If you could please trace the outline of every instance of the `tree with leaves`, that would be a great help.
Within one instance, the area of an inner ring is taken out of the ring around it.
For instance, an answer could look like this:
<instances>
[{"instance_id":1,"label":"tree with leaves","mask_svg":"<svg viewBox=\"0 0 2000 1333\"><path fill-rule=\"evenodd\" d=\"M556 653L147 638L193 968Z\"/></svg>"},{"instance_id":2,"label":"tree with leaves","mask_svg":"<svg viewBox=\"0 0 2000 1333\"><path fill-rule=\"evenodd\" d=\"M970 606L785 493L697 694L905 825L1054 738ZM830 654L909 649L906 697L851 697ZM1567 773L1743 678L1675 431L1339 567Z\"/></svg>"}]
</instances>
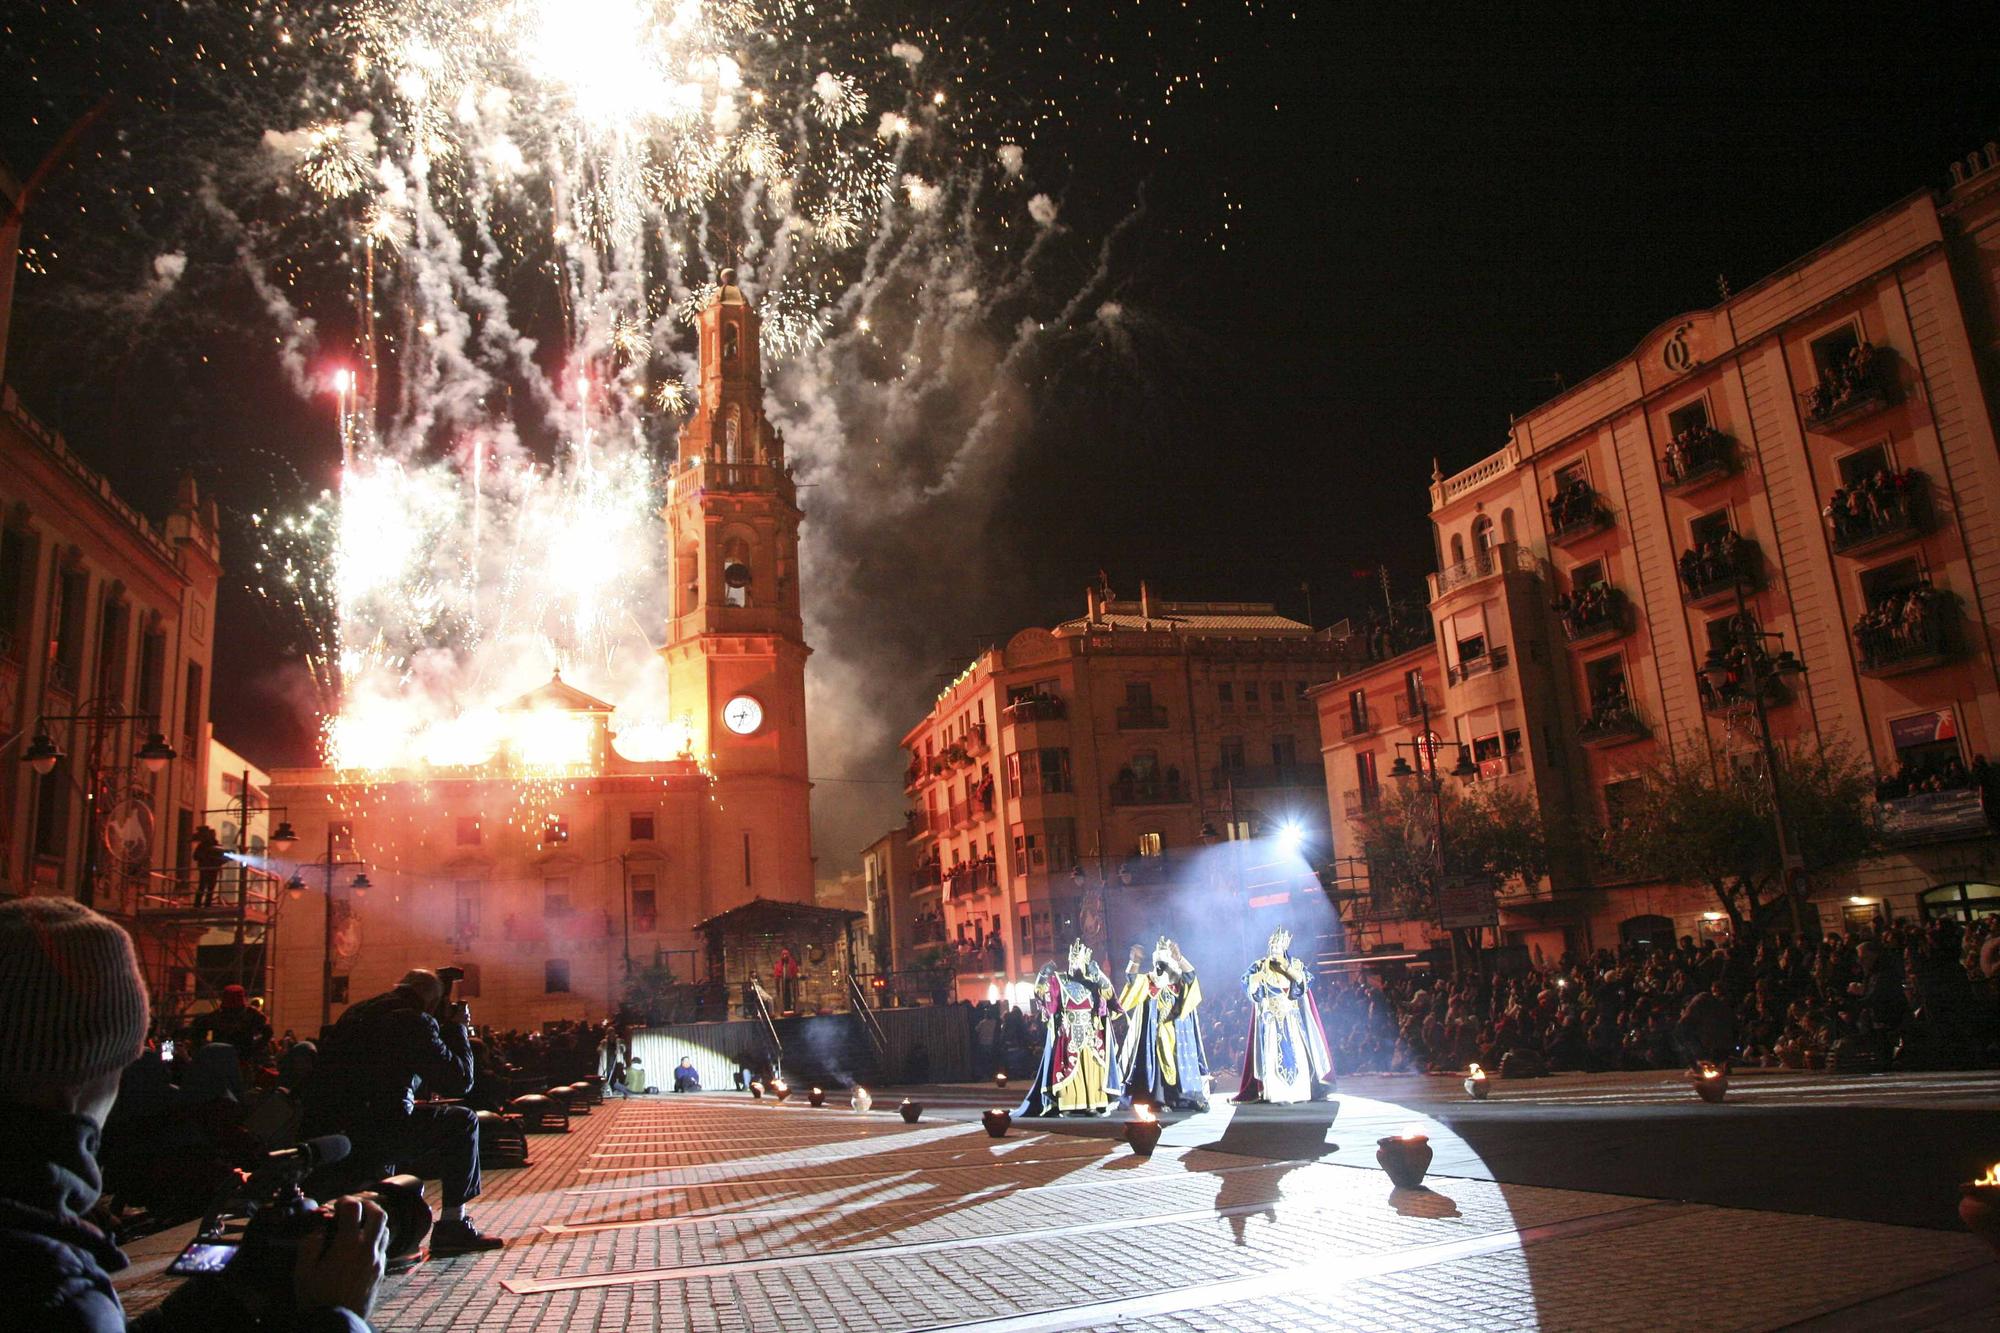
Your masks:
<instances>
[{"instance_id":1,"label":"tree with leaves","mask_svg":"<svg viewBox=\"0 0 2000 1333\"><path fill-rule=\"evenodd\" d=\"M1500 886L1513 882L1533 889L1550 873L1563 842L1558 831L1552 830L1532 796L1512 784L1492 783L1461 789L1449 783L1436 796L1426 783L1414 781L1385 788L1376 805L1354 821L1375 887L1387 890L1398 910L1410 918L1435 918L1439 880L1436 831L1440 806L1444 825L1444 874L1449 879L1484 874Z\"/></svg>"},{"instance_id":2,"label":"tree with leaves","mask_svg":"<svg viewBox=\"0 0 2000 1333\"><path fill-rule=\"evenodd\" d=\"M1663 762L1638 777L1637 785L1619 799L1597 841L1601 866L1616 874L1708 887L1737 933L1791 929L1790 903L1776 828L1772 788L1760 761L1720 764ZM1877 846L1872 775L1843 747L1785 747L1778 752L1777 777L1791 846L1808 875L1851 867Z\"/></svg>"},{"instance_id":3,"label":"tree with leaves","mask_svg":"<svg viewBox=\"0 0 2000 1333\"><path fill-rule=\"evenodd\" d=\"M622 996L621 1012L627 1022L646 1025L656 1025L670 1021L675 1017L676 979L667 965L661 960L631 970L625 979Z\"/></svg>"}]
</instances>

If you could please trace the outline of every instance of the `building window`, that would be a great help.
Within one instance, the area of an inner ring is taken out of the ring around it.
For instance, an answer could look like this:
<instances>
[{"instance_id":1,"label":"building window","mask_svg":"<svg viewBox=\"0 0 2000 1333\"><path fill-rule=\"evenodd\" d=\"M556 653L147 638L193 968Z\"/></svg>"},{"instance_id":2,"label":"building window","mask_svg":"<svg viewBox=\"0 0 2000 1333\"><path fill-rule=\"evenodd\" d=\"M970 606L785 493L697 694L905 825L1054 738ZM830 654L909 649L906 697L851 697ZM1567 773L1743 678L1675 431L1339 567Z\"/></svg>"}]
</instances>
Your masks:
<instances>
[{"instance_id":1,"label":"building window","mask_svg":"<svg viewBox=\"0 0 2000 1333\"><path fill-rule=\"evenodd\" d=\"M461 880L454 883L454 936L461 941L468 941L478 937L480 910L479 882L475 880Z\"/></svg>"},{"instance_id":2,"label":"building window","mask_svg":"<svg viewBox=\"0 0 2000 1333\"><path fill-rule=\"evenodd\" d=\"M1288 696L1283 681L1270 681L1269 686L1269 699L1273 711L1282 711L1288 706Z\"/></svg>"},{"instance_id":3,"label":"building window","mask_svg":"<svg viewBox=\"0 0 2000 1333\"><path fill-rule=\"evenodd\" d=\"M549 918L561 918L570 915L572 908L570 892L571 882L568 876L546 877L544 881L543 916Z\"/></svg>"},{"instance_id":4,"label":"building window","mask_svg":"<svg viewBox=\"0 0 2000 1333\"><path fill-rule=\"evenodd\" d=\"M1260 686L1257 681L1245 682L1244 693L1244 705L1247 711L1257 712L1260 707Z\"/></svg>"},{"instance_id":5,"label":"building window","mask_svg":"<svg viewBox=\"0 0 2000 1333\"><path fill-rule=\"evenodd\" d=\"M1482 556L1492 549L1495 544L1493 523L1490 517L1482 514L1475 519L1471 527L1472 549L1475 556Z\"/></svg>"},{"instance_id":6,"label":"building window","mask_svg":"<svg viewBox=\"0 0 2000 1333\"><path fill-rule=\"evenodd\" d=\"M1046 861L1051 871L1068 871L1077 865L1075 829L1069 820L1051 822L1046 831ZM987 852L991 855L990 845Z\"/></svg>"},{"instance_id":7,"label":"building window","mask_svg":"<svg viewBox=\"0 0 2000 1333\"><path fill-rule=\"evenodd\" d=\"M1377 755L1371 751L1357 753L1355 757L1356 763L1357 789L1360 805L1363 810L1373 810L1379 803L1380 788Z\"/></svg>"},{"instance_id":8,"label":"building window","mask_svg":"<svg viewBox=\"0 0 2000 1333\"><path fill-rule=\"evenodd\" d=\"M546 846L566 844L570 837L570 827L567 815L554 814L547 816L542 835L542 844Z\"/></svg>"},{"instance_id":9,"label":"building window","mask_svg":"<svg viewBox=\"0 0 2000 1333\"><path fill-rule=\"evenodd\" d=\"M2000 884L1966 882L1945 885L1925 891L1919 899L1921 913L1924 920L1949 919L1969 925L1986 917L2000 916Z\"/></svg>"},{"instance_id":10,"label":"building window","mask_svg":"<svg viewBox=\"0 0 2000 1333\"><path fill-rule=\"evenodd\" d=\"M57 602L52 619L55 633L50 671L50 684L65 693L74 693L82 665L85 605L88 589L88 573L80 569L70 568L62 571L56 585Z\"/></svg>"},{"instance_id":11,"label":"building window","mask_svg":"<svg viewBox=\"0 0 2000 1333\"><path fill-rule=\"evenodd\" d=\"M1238 772L1246 768L1244 739L1240 736L1228 736L1222 738L1219 745L1220 757L1220 766L1224 773Z\"/></svg>"},{"instance_id":12,"label":"building window","mask_svg":"<svg viewBox=\"0 0 2000 1333\"><path fill-rule=\"evenodd\" d=\"M632 929L643 934L654 933L657 929L657 899L656 878L653 873L632 874L630 881L631 891L631 915Z\"/></svg>"},{"instance_id":13,"label":"building window","mask_svg":"<svg viewBox=\"0 0 2000 1333\"><path fill-rule=\"evenodd\" d=\"M1678 438L1690 432L1704 430L1711 425L1706 399L1697 399L1669 412L1667 419L1670 438Z\"/></svg>"},{"instance_id":14,"label":"building window","mask_svg":"<svg viewBox=\"0 0 2000 1333\"><path fill-rule=\"evenodd\" d=\"M545 993L552 994L568 993L571 988L570 963L568 959L550 959L545 961Z\"/></svg>"},{"instance_id":15,"label":"building window","mask_svg":"<svg viewBox=\"0 0 2000 1333\"><path fill-rule=\"evenodd\" d=\"M655 815L651 812L634 812L629 815L628 824L628 837L631 842L652 842L655 838Z\"/></svg>"},{"instance_id":16,"label":"building window","mask_svg":"<svg viewBox=\"0 0 2000 1333\"><path fill-rule=\"evenodd\" d=\"M1157 831L1142 832L1138 837L1137 844L1138 856L1151 858L1163 856L1164 842L1163 834Z\"/></svg>"},{"instance_id":17,"label":"building window","mask_svg":"<svg viewBox=\"0 0 2000 1333\"><path fill-rule=\"evenodd\" d=\"M35 816L33 830L33 849L37 857L59 859L64 856L67 837L70 784L64 774L60 770L35 776ZM185 858L185 839L180 855Z\"/></svg>"},{"instance_id":18,"label":"building window","mask_svg":"<svg viewBox=\"0 0 2000 1333\"><path fill-rule=\"evenodd\" d=\"M1605 784L1603 794L1607 827L1614 829L1622 827L1629 818L1632 810L1642 791L1642 780L1636 777L1616 780Z\"/></svg>"},{"instance_id":19,"label":"building window","mask_svg":"<svg viewBox=\"0 0 2000 1333\"><path fill-rule=\"evenodd\" d=\"M1309 683L1304 680L1294 681L1294 696L1296 701L1302 704L1306 702L1308 698Z\"/></svg>"},{"instance_id":20,"label":"building window","mask_svg":"<svg viewBox=\"0 0 2000 1333\"><path fill-rule=\"evenodd\" d=\"M459 847L476 847L482 844L482 817L474 816L457 816L456 821L456 842Z\"/></svg>"},{"instance_id":21,"label":"building window","mask_svg":"<svg viewBox=\"0 0 2000 1333\"><path fill-rule=\"evenodd\" d=\"M1216 686L1218 702L1223 709L1233 709L1235 701L1234 681L1219 681Z\"/></svg>"},{"instance_id":22,"label":"building window","mask_svg":"<svg viewBox=\"0 0 2000 1333\"><path fill-rule=\"evenodd\" d=\"M199 733L203 692L203 671L200 664L190 662L187 666L186 685L182 726L183 752L191 755L196 738Z\"/></svg>"},{"instance_id":23,"label":"building window","mask_svg":"<svg viewBox=\"0 0 2000 1333\"><path fill-rule=\"evenodd\" d=\"M1273 766L1281 772L1295 767L1297 763L1297 750L1295 737L1289 735L1277 735L1271 739L1271 753Z\"/></svg>"},{"instance_id":24,"label":"building window","mask_svg":"<svg viewBox=\"0 0 2000 1333\"><path fill-rule=\"evenodd\" d=\"M1579 592L1606 582L1604 564L1602 560L1594 560L1574 567L1570 573L1570 582L1572 591Z\"/></svg>"},{"instance_id":25,"label":"building window","mask_svg":"<svg viewBox=\"0 0 2000 1333\"><path fill-rule=\"evenodd\" d=\"M1727 508L1700 515L1689 522L1689 534L1692 549L1699 551L1707 544L1719 541L1734 529Z\"/></svg>"},{"instance_id":26,"label":"building window","mask_svg":"<svg viewBox=\"0 0 2000 1333\"><path fill-rule=\"evenodd\" d=\"M1911 557L1865 571L1860 575L1860 585L1865 603L1871 608L1896 595L1924 585L1927 581L1918 560Z\"/></svg>"},{"instance_id":27,"label":"building window","mask_svg":"<svg viewBox=\"0 0 2000 1333\"><path fill-rule=\"evenodd\" d=\"M1127 681L1125 685L1125 701L1127 707L1135 709L1150 709L1153 705L1152 685L1147 681Z\"/></svg>"},{"instance_id":28,"label":"building window","mask_svg":"<svg viewBox=\"0 0 2000 1333\"><path fill-rule=\"evenodd\" d=\"M1821 383L1826 382L1847 369L1850 359L1861 343L1858 328L1851 323L1813 340L1810 345L1813 361Z\"/></svg>"},{"instance_id":29,"label":"building window","mask_svg":"<svg viewBox=\"0 0 2000 1333\"><path fill-rule=\"evenodd\" d=\"M1046 793L1061 793L1071 791L1071 778L1068 748L1050 748L1039 751L1040 778L1042 790Z\"/></svg>"},{"instance_id":30,"label":"building window","mask_svg":"<svg viewBox=\"0 0 2000 1333\"><path fill-rule=\"evenodd\" d=\"M1846 455L1837 460L1837 467L1843 487L1850 487L1867 481L1882 472L1891 470L1891 463L1886 444L1876 444Z\"/></svg>"},{"instance_id":31,"label":"building window","mask_svg":"<svg viewBox=\"0 0 2000 1333\"><path fill-rule=\"evenodd\" d=\"M335 821L328 825L329 843L336 858L347 858L353 856L355 849L355 827L352 821Z\"/></svg>"},{"instance_id":32,"label":"building window","mask_svg":"<svg viewBox=\"0 0 2000 1333\"><path fill-rule=\"evenodd\" d=\"M1450 539L1451 562L1454 566L1461 564L1465 561L1465 552L1463 535L1454 533Z\"/></svg>"},{"instance_id":33,"label":"building window","mask_svg":"<svg viewBox=\"0 0 2000 1333\"><path fill-rule=\"evenodd\" d=\"M25 636L28 632L35 558L35 545L33 535L22 529L11 525L0 531L0 655L12 661L22 661Z\"/></svg>"},{"instance_id":34,"label":"building window","mask_svg":"<svg viewBox=\"0 0 2000 1333\"><path fill-rule=\"evenodd\" d=\"M140 661L138 707L140 712L157 719L163 710L166 670L166 635L158 630L150 630L142 636Z\"/></svg>"},{"instance_id":35,"label":"building window","mask_svg":"<svg viewBox=\"0 0 2000 1333\"><path fill-rule=\"evenodd\" d=\"M1952 789L1968 785L1958 738L1959 729L1955 712L1948 708L1892 718L1888 725L1896 759L1895 769L1878 789L1878 794L1901 796L1932 790Z\"/></svg>"}]
</instances>

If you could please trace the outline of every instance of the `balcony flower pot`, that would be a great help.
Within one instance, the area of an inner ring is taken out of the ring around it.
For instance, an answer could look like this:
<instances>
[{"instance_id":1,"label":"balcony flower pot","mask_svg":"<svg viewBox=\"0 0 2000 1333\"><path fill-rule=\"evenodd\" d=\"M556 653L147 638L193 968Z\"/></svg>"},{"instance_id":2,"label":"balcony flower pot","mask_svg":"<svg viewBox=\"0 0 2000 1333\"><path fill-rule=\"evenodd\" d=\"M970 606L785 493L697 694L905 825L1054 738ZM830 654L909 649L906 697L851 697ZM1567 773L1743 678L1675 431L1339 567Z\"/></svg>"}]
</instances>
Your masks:
<instances>
[{"instance_id":1,"label":"balcony flower pot","mask_svg":"<svg viewBox=\"0 0 2000 1333\"><path fill-rule=\"evenodd\" d=\"M1377 1162L1398 1189L1412 1189L1420 1187L1434 1155L1427 1136L1413 1131L1400 1135L1378 1139Z\"/></svg>"},{"instance_id":2,"label":"balcony flower pot","mask_svg":"<svg viewBox=\"0 0 2000 1333\"><path fill-rule=\"evenodd\" d=\"M982 1114L982 1123L991 1138L997 1139L1004 1138L1011 1125L1011 1112L1001 1109L990 1109Z\"/></svg>"},{"instance_id":3,"label":"balcony flower pot","mask_svg":"<svg viewBox=\"0 0 2000 1333\"><path fill-rule=\"evenodd\" d=\"M924 1109L922 1104L905 1098L900 1104L899 1111L904 1122L908 1124L918 1124Z\"/></svg>"},{"instance_id":4,"label":"balcony flower pot","mask_svg":"<svg viewBox=\"0 0 2000 1333\"><path fill-rule=\"evenodd\" d=\"M1970 1232L1984 1240L2000 1255L2000 1174L1990 1168L1985 1178L1962 1184L1958 1208L1960 1218Z\"/></svg>"}]
</instances>

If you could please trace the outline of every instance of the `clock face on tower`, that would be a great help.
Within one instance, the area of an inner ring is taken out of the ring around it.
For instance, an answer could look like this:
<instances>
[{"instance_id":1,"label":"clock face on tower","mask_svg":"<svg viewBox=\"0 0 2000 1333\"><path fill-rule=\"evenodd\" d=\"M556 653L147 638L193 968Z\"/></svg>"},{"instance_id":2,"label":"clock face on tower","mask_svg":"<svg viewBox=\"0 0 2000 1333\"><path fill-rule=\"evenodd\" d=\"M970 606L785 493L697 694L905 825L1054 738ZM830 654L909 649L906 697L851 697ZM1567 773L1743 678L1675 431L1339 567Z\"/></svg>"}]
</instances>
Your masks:
<instances>
[{"instance_id":1,"label":"clock face on tower","mask_svg":"<svg viewBox=\"0 0 2000 1333\"><path fill-rule=\"evenodd\" d=\"M722 719L726 727L735 734L746 736L753 734L760 729L764 718L763 707L759 701L749 695L739 695L730 699L723 707Z\"/></svg>"}]
</instances>

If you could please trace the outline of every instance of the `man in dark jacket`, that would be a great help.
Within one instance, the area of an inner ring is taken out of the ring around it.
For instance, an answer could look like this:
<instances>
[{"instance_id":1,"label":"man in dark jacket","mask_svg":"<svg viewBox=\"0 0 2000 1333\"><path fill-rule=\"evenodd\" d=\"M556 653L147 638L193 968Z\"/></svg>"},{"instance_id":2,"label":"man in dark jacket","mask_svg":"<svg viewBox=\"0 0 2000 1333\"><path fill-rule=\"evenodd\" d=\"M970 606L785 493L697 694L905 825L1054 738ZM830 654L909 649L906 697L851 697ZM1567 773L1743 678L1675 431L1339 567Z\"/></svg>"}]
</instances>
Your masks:
<instances>
[{"instance_id":1,"label":"man in dark jacket","mask_svg":"<svg viewBox=\"0 0 2000 1333\"><path fill-rule=\"evenodd\" d=\"M0 1119L8 1128L0 1138L0 1273L6 1276L3 1323L9 1329L74 1333L232 1333L280 1327L314 1333L366 1333L365 1317L383 1273L387 1240L383 1210L355 1198L338 1200L334 1232L323 1246L303 1245L294 1272L295 1309L273 1324L259 1317L268 1296L228 1274L193 1278L153 1310L128 1324L109 1274L125 1267L127 1259L101 1230L84 1218L102 1192L97 1156L102 1125L117 1097L121 1072L142 1050L148 1023L147 999L129 938L115 923L68 899L33 897L0 904Z\"/></svg>"},{"instance_id":2,"label":"man in dark jacket","mask_svg":"<svg viewBox=\"0 0 2000 1333\"><path fill-rule=\"evenodd\" d=\"M429 1241L432 1255L443 1256L500 1248L505 1241L477 1232L463 1206L481 1192L477 1117L470 1107L416 1103L416 1087L444 1097L463 1097L474 1084L474 1064L464 1003L443 1004L444 985L435 973L419 969L410 971L394 989L352 1005L325 1034L306 1094L305 1129L309 1135L345 1133L354 1145L353 1161L372 1170L393 1167L441 1180L443 1210Z\"/></svg>"}]
</instances>

